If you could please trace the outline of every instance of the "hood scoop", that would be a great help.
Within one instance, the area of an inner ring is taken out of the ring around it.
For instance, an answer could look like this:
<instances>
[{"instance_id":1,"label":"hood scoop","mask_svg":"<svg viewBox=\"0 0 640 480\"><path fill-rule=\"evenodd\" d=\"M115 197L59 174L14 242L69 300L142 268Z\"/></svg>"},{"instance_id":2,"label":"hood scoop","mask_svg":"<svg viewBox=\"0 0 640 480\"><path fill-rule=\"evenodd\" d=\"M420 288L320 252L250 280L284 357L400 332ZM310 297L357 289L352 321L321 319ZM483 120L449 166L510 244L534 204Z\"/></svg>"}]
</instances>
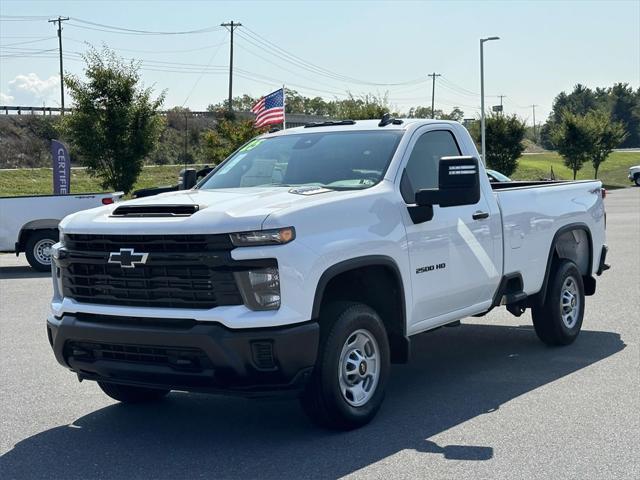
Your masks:
<instances>
[{"instance_id":1,"label":"hood scoop","mask_svg":"<svg viewBox=\"0 0 640 480\"><path fill-rule=\"evenodd\" d=\"M112 217L187 217L192 215L199 210L199 205L193 204L162 204L158 205L125 205L117 207L111 214Z\"/></svg>"}]
</instances>

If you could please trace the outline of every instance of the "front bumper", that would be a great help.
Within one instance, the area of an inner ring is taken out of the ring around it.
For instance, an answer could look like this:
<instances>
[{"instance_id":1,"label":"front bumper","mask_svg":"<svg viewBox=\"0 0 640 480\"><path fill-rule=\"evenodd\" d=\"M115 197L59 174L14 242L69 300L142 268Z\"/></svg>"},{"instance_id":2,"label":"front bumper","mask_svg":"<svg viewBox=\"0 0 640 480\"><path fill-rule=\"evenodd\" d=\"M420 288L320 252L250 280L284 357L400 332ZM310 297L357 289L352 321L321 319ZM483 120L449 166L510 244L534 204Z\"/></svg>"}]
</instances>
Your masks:
<instances>
[{"instance_id":1,"label":"front bumper","mask_svg":"<svg viewBox=\"0 0 640 480\"><path fill-rule=\"evenodd\" d=\"M319 326L315 321L286 327L232 330L217 324L207 324L190 320L129 318L77 314L57 318L52 316L47 319L47 333L57 361L77 374L82 379L176 390L230 393L246 396L269 395L278 392L297 392L304 386L315 364L319 340Z\"/></svg>"}]
</instances>

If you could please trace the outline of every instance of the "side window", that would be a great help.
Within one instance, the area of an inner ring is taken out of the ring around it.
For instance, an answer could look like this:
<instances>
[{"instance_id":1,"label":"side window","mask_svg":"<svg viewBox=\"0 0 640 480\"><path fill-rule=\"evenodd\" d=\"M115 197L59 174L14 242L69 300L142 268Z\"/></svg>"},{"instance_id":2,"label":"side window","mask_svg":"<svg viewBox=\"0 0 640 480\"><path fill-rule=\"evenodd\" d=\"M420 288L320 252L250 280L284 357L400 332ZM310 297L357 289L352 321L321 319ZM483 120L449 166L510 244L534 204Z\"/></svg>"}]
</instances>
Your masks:
<instances>
[{"instance_id":1,"label":"side window","mask_svg":"<svg viewBox=\"0 0 640 480\"><path fill-rule=\"evenodd\" d=\"M445 130L438 130L424 133L417 141L414 146L407 164L401 183L401 190L404 200L408 203L415 203L415 194L418 190L438 187L438 172L439 162L442 157L449 156L457 156L461 154L452 132Z\"/></svg>"}]
</instances>

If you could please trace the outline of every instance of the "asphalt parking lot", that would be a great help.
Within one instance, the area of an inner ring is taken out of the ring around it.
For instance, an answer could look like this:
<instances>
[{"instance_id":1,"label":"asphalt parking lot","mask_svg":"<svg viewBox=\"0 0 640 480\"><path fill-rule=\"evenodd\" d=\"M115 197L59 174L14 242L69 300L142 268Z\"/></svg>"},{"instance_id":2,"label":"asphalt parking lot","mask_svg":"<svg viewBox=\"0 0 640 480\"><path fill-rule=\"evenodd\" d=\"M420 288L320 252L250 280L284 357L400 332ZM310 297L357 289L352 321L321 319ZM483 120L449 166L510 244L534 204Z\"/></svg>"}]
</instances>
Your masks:
<instances>
[{"instance_id":1,"label":"asphalt parking lot","mask_svg":"<svg viewBox=\"0 0 640 480\"><path fill-rule=\"evenodd\" d=\"M165 401L149 406L124 406L109 399L91 382L78 383L75 376L54 362L43 327L51 290L49 276L31 271L22 256L0 255L0 476L4 478L298 478L315 477L471 479L485 478L640 479L640 223L640 187L610 192L606 200L611 269L599 280L597 296L588 297L583 330L576 344L562 348L547 348L535 338L528 313L517 319L501 308L482 318L465 320L460 328L445 328L414 339L411 364L394 366L386 400L375 422L355 432L339 433L320 430L310 424L295 400L250 400L174 392Z\"/></svg>"}]
</instances>

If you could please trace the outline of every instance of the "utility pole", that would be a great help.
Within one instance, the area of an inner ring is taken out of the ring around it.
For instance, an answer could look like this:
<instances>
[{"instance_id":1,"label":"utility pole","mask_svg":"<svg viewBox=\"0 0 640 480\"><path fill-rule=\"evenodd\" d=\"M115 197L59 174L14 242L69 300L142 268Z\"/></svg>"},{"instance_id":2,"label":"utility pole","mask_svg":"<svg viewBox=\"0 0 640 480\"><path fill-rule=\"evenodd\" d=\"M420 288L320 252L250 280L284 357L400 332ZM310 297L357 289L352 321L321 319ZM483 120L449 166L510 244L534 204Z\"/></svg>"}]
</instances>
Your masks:
<instances>
[{"instance_id":1,"label":"utility pole","mask_svg":"<svg viewBox=\"0 0 640 480\"><path fill-rule=\"evenodd\" d=\"M534 139L537 143L536 125L535 114L535 107L539 105L531 105L533 112L533 129Z\"/></svg>"},{"instance_id":2,"label":"utility pole","mask_svg":"<svg viewBox=\"0 0 640 480\"><path fill-rule=\"evenodd\" d=\"M232 103L232 93L233 71L233 50L234 30L237 28L242 26L243 24L232 21L226 23L222 23L221 25L229 30L230 34L230 49L229 72L229 83L228 106L228 110L231 114L233 110Z\"/></svg>"},{"instance_id":3,"label":"utility pole","mask_svg":"<svg viewBox=\"0 0 640 480\"><path fill-rule=\"evenodd\" d=\"M186 111L184 112L185 120L184 142L184 151L183 155L184 159L184 167L186 170L187 166L187 158L188 136L188 115Z\"/></svg>"},{"instance_id":4,"label":"utility pole","mask_svg":"<svg viewBox=\"0 0 640 480\"><path fill-rule=\"evenodd\" d=\"M431 113L431 118L434 119L434 108L435 88L435 83L436 77L442 76L440 75L442 74L438 74L435 72L431 74L428 74L429 77L432 77L432 92Z\"/></svg>"},{"instance_id":5,"label":"utility pole","mask_svg":"<svg viewBox=\"0 0 640 480\"><path fill-rule=\"evenodd\" d=\"M65 106L64 101L64 90L63 67L62 40L62 21L68 21L70 17L62 17L60 16L56 19L52 19L48 20L48 23L58 23L58 28L57 32L59 43L59 58L60 80L61 102L61 115L64 115Z\"/></svg>"},{"instance_id":6,"label":"utility pole","mask_svg":"<svg viewBox=\"0 0 640 480\"><path fill-rule=\"evenodd\" d=\"M508 96L504 95L498 95L498 96L500 99L500 114L503 114L503 98L505 98Z\"/></svg>"}]
</instances>

